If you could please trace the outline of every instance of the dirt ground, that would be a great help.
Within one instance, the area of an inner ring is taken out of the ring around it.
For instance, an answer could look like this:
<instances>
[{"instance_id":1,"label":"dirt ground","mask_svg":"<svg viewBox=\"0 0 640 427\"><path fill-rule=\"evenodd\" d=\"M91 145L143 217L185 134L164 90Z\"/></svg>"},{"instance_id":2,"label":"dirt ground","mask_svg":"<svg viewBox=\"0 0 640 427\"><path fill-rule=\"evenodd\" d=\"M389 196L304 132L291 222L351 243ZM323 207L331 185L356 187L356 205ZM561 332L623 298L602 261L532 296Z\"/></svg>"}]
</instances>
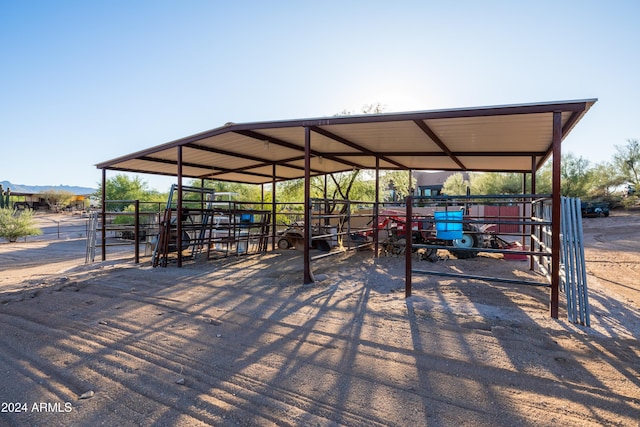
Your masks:
<instances>
[{"instance_id":1,"label":"dirt ground","mask_svg":"<svg viewBox=\"0 0 640 427\"><path fill-rule=\"evenodd\" d=\"M548 316L549 288L414 275L413 296L404 299L404 259L387 257L374 259L368 251L321 259L312 265L317 283L303 286L301 253L286 251L206 262L186 263L183 268L152 268L147 261L135 266L131 250L109 253L107 261L86 265L82 218L41 218L70 232L54 239L42 237L12 244L0 243L0 425L31 426L236 426L540 426L640 426L640 213L613 212L612 217L584 219L584 226L591 313L591 328L569 323L562 303L559 320ZM482 256L467 260L421 261L416 267L440 271L470 271L487 276L528 278L540 282L540 276L528 271L528 263Z\"/></svg>"}]
</instances>

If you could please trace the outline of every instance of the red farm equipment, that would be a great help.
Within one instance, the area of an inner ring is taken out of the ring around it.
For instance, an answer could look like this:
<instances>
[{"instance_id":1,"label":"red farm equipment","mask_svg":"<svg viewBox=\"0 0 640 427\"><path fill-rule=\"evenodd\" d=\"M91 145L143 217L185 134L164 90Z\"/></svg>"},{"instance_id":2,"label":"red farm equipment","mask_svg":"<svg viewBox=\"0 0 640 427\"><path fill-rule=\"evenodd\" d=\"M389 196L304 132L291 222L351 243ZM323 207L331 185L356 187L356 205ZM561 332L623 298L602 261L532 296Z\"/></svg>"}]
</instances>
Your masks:
<instances>
[{"instance_id":1,"label":"red farm equipment","mask_svg":"<svg viewBox=\"0 0 640 427\"><path fill-rule=\"evenodd\" d=\"M437 252L438 247L446 249L458 259L463 259L476 257L482 248L502 249L512 247L510 243L502 239L494 233L486 231L492 224L474 223L473 219L464 216L463 210L450 210L448 211L435 211L432 216L413 217L411 224L411 236L413 245L425 245L424 250L420 251L421 259L434 261L438 259ZM399 215L385 215L379 226L379 230L387 230L388 236L382 243L382 249L385 254L398 256L404 254L408 235L406 223L406 218Z\"/></svg>"}]
</instances>

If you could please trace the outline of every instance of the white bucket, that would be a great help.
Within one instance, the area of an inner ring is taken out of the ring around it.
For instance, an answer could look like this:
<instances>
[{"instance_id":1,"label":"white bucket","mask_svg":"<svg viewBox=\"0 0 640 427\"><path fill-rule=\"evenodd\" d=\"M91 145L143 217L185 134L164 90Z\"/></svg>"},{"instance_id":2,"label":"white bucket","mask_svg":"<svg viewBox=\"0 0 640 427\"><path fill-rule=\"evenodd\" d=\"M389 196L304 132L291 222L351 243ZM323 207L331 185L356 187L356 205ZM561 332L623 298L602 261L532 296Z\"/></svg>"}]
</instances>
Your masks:
<instances>
[{"instance_id":1,"label":"white bucket","mask_svg":"<svg viewBox=\"0 0 640 427\"><path fill-rule=\"evenodd\" d=\"M246 253L248 249L248 231L240 231L239 235L239 239L237 245L238 253Z\"/></svg>"},{"instance_id":2,"label":"white bucket","mask_svg":"<svg viewBox=\"0 0 640 427\"><path fill-rule=\"evenodd\" d=\"M331 227L330 230L330 234L332 235L330 239L331 245L333 247L337 246L338 244L337 227Z\"/></svg>"}]
</instances>

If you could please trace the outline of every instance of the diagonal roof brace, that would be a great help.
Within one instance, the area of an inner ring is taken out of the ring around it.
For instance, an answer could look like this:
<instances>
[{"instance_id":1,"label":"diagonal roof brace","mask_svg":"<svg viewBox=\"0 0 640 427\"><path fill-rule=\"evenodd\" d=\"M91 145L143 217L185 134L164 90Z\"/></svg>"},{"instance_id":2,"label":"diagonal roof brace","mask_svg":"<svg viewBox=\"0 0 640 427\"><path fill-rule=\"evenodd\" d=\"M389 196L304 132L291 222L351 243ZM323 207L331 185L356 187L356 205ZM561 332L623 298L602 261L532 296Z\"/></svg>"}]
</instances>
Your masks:
<instances>
[{"instance_id":1,"label":"diagonal roof brace","mask_svg":"<svg viewBox=\"0 0 640 427\"><path fill-rule=\"evenodd\" d=\"M305 156L298 156L280 160L276 162L265 159L261 157L252 156L248 155L201 145L193 143L188 143L183 146L190 148L228 156L259 162L262 163L243 168L237 168L236 171L245 171L271 165L273 164L286 166L294 169L303 170L305 169L303 167L292 165L287 165L287 163L296 161L303 160ZM227 169L223 169L217 168L226 173L230 170ZM317 170L312 171L320 174L324 172Z\"/></svg>"},{"instance_id":2,"label":"diagonal roof brace","mask_svg":"<svg viewBox=\"0 0 640 427\"><path fill-rule=\"evenodd\" d=\"M220 174L231 172L240 172L257 176L272 176L253 172L246 172L254 169L261 168L267 166L271 166L275 164L277 166L283 166L291 169L300 170L304 171L304 167L288 164L286 162L292 162L297 161L304 160L304 156L297 156L280 161L276 162L266 162L259 164L252 165L245 167L241 168L229 169L223 169L218 167L219 172L215 172L211 174L206 175L206 177L213 177ZM321 175L326 172L320 170L314 169L310 169L314 174ZM277 179L282 180L287 180L292 178L276 176Z\"/></svg>"},{"instance_id":3,"label":"diagonal roof brace","mask_svg":"<svg viewBox=\"0 0 640 427\"><path fill-rule=\"evenodd\" d=\"M153 156L140 156L139 160L159 163L172 165L176 165L179 163L175 160L173 160L151 157ZM210 169L210 166L194 163L182 162L182 165L185 166L204 169Z\"/></svg>"},{"instance_id":4,"label":"diagonal roof brace","mask_svg":"<svg viewBox=\"0 0 640 427\"><path fill-rule=\"evenodd\" d=\"M302 147L296 145L280 139L249 130L236 130L235 132L245 136L253 138L262 141L267 141L270 143L299 151L303 151ZM350 168L367 169L365 166L336 157L332 156L328 156L325 154L312 149L310 153L314 156L326 158L349 166Z\"/></svg>"},{"instance_id":5,"label":"diagonal roof brace","mask_svg":"<svg viewBox=\"0 0 640 427\"><path fill-rule=\"evenodd\" d=\"M260 157L229 151L201 145L194 143L188 143L183 146L190 148L228 156L233 157L254 161L263 162L271 164L268 159Z\"/></svg>"},{"instance_id":6,"label":"diagonal roof brace","mask_svg":"<svg viewBox=\"0 0 640 427\"><path fill-rule=\"evenodd\" d=\"M462 170L467 170L467 168L453 153L431 129L425 124L423 120L414 120L414 123L437 145L441 148L443 152L447 154Z\"/></svg>"},{"instance_id":7,"label":"diagonal roof brace","mask_svg":"<svg viewBox=\"0 0 640 427\"><path fill-rule=\"evenodd\" d=\"M236 171L245 171L271 165L275 163L277 165L283 165L294 169L303 170L305 169L303 167L292 165L288 165L285 163L296 161L303 160L305 156L299 156L286 159L275 162L259 157L223 150L192 143L184 144L185 147L233 157L259 162L262 163L243 168L237 168ZM226 173L230 171L229 169L224 169L218 168L221 172ZM324 172L317 170L311 170L315 173L320 174ZM276 177L279 179L287 179L283 177ZM257 176L262 176L262 174L253 174Z\"/></svg>"},{"instance_id":8,"label":"diagonal roof brace","mask_svg":"<svg viewBox=\"0 0 640 427\"><path fill-rule=\"evenodd\" d=\"M377 156L377 154L372 151L361 146L347 139L337 135L324 129L320 128L316 126L310 126L311 130L319 134L355 149L359 150L362 153L372 156ZM393 160L385 156L378 156L379 158L402 169L409 169L407 166Z\"/></svg>"},{"instance_id":9,"label":"diagonal roof brace","mask_svg":"<svg viewBox=\"0 0 640 427\"><path fill-rule=\"evenodd\" d=\"M162 159L152 157L148 156L143 156L139 158L141 160L172 165L177 166L178 162L174 160ZM232 169L216 167L214 172L213 170L210 174L199 176L199 178L211 176L221 173L226 173L235 171ZM206 165L194 163L186 162L182 162L182 166L192 167L202 169L211 169L211 167ZM256 173L248 172L244 172L251 175L262 177L271 177L271 175Z\"/></svg>"},{"instance_id":10,"label":"diagonal roof brace","mask_svg":"<svg viewBox=\"0 0 640 427\"><path fill-rule=\"evenodd\" d=\"M572 111L571 115L565 124L562 128L562 132L561 137L563 139L575 125L580 118L581 114L581 111ZM551 157L553 150L553 144L548 149L544 156L542 157L538 163L537 168L539 168Z\"/></svg>"}]
</instances>

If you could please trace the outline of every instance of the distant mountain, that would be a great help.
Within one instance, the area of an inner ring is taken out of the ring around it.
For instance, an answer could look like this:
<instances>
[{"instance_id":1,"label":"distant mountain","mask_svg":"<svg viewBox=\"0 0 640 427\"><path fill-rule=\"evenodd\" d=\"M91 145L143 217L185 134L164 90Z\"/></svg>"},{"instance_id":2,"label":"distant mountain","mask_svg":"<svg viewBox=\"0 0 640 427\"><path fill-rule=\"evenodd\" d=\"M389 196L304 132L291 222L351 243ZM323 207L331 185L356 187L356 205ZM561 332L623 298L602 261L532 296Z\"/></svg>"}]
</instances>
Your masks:
<instances>
[{"instance_id":1,"label":"distant mountain","mask_svg":"<svg viewBox=\"0 0 640 427\"><path fill-rule=\"evenodd\" d=\"M21 193L40 193L53 190L54 191L64 191L72 193L76 195L86 195L95 193L97 190L93 188L74 186L61 185L55 186L48 185L44 186L32 186L16 184L13 184L7 181L0 181L0 183L5 191L8 187L12 192Z\"/></svg>"}]
</instances>

